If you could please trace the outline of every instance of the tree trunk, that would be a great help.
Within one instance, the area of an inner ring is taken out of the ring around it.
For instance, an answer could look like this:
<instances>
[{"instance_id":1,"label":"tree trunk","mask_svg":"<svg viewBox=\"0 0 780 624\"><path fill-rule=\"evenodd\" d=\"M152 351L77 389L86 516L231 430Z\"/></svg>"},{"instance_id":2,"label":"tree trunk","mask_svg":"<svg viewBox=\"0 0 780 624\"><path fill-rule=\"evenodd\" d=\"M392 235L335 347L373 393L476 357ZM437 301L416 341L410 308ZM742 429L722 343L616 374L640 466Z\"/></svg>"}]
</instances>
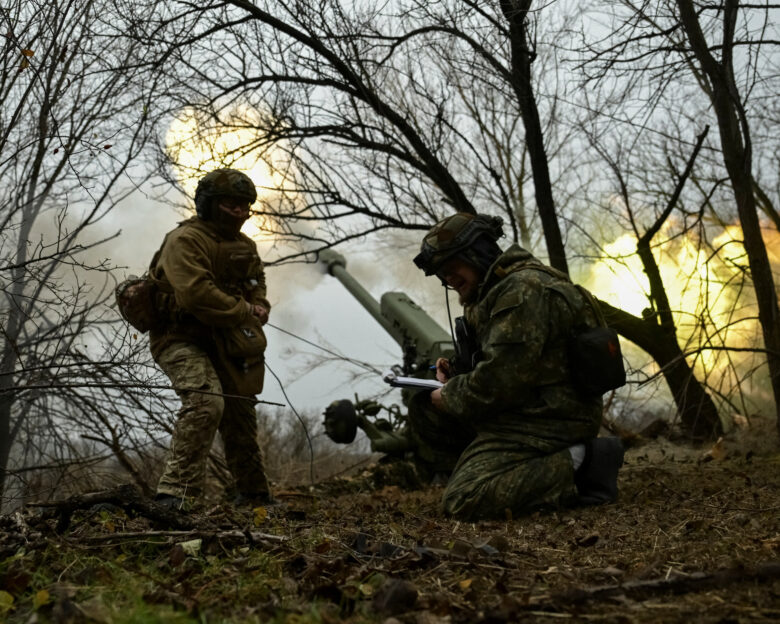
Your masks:
<instances>
[{"instance_id":1,"label":"tree trunk","mask_svg":"<svg viewBox=\"0 0 780 624\"><path fill-rule=\"evenodd\" d=\"M532 168L536 200L551 266L567 274L568 268L565 251L554 202L543 134L531 79L531 66L536 54L528 47L527 18L532 0L501 0L501 9L509 24L511 43L511 64L512 86L516 95L526 133L525 138Z\"/></svg>"},{"instance_id":2,"label":"tree trunk","mask_svg":"<svg viewBox=\"0 0 780 624\"><path fill-rule=\"evenodd\" d=\"M722 434L722 425L714 402L697 378L685 358L674 333L666 330L653 319L643 319L636 317L605 302L599 302L608 324L620 334L650 354L659 365L675 402L683 429L691 438L699 440L711 440Z\"/></svg>"},{"instance_id":3,"label":"tree trunk","mask_svg":"<svg viewBox=\"0 0 780 624\"><path fill-rule=\"evenodd\" d=\"M0 379L0 510L2 509L2 505L7 478L7 471L10 455L10 451L12 443L11 436L11 394L6 391L9 384L4 381L5 378L12 379L10 375Z\"/></svg>"}]
</instances>

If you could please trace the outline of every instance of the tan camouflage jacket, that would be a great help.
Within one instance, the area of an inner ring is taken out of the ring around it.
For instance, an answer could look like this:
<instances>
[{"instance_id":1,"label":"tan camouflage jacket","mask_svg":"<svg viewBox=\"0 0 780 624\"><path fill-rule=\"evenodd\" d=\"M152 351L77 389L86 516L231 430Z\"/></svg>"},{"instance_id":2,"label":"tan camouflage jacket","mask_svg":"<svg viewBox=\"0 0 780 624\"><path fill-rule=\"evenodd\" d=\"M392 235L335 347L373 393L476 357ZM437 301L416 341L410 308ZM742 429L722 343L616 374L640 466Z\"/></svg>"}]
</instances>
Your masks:
<instances>
[{"instance_id":1,"label":"tan camouflage jacket","mask_svg":"<svg viewBox=\"0 0 780 624\"><path fill-rule=\"evenodd\" d=\"M465 314L481 346L481 360L471 372L454 377L444 386L442 393L446 411L455 418L472 426L477 430L511 437L532 447L551 452L598 434L603 406L601 398L583 397L573 387L568 370L567 339L574 325L581 321L595 327L593 312L587 305L579 314L589 318L577 319L567 300L555 288L570 288L578 301L582 300L575 287L561 274L557 277L547 271L530 268L541 264L531 254L514 244L495 261L480 289L477 303L467 306Z\"/></svg>"},{"instance_id":2,"label":"tan camouflage jacket","mask_svg":"<svg viewBox=\"0 0 780 624\"><path fill-rule=\"evenodd\" d=\"M170 319L163 330L150 332L150 347L154 358L167 346L176 341L194 342L207 349L213 345L213 328L236 326L246 322L251 315L250 304L260 304L270 310L270 305L266 297L266 285L263 267L254 242L243 234L230 238L217 231L212 224L197 217L183 222L166 236L159 258L149 272L164 294L167 290L173 294L166 297L163 293L163 304Z\"/></svg>"}]
</instances>

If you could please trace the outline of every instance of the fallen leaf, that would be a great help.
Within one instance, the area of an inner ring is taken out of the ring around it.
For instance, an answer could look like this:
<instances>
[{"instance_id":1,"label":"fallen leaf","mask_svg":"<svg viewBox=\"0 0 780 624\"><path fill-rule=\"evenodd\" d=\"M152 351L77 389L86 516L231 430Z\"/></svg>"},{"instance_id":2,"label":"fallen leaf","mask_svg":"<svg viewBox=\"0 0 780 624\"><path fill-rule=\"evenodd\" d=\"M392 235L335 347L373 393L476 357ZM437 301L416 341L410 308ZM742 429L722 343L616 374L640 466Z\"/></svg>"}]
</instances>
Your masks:
<instances>
[{"instance_id":1,"label":"fallen leaf","mask_svg":"<svg viewBox=\"0 0 780 624\"><path fill-rule=\"evenodd\" d=\"M198 555L201 549L202 543L202 539L198 538L193 540L186 541L178 544L182 549L186 555L194 557Z\"/></svg>"},{"instance_id":2,"label":"fallen leaf","mask_svg":"<svg viewBox=\"0 0 780 624\"><path fill-rule=\"evenodd\" d=\"M179 566L185 561L187 556L180 544L176 544L170 551L168 557L169 564L174 568Z\"/></svg>"},{"instance_id":3,"label":"fallen leaf","mask_svg":"<svg viewBox=\"0 0 780 624\"><path fill-rule=\"evenodd\" d=\"M14 601L14 597L9 593L0 589L0 613L4 613L12 608Z\"/></svg>"},{"instance_id":4,"label":"fallen leaf","mask_svg":"<svg viewBox=\"0 0 780 624\"><path fill-rule=\"evenodd\" d=\"M703 454L699 461L701 462L714 461L722 461L727 457L728 453L725 447L723 437L719 437L715 443L707 452Z\"/></svg>"},{"instance_id":5,"label":"fallen leaf","mask_svg":"<svg viewBox=\"0 0 780 624\"><path fill-rule=\"evenodd\" d=\"M253 509L254 515L254 524L256 527L262 525L268 517L268 510L264 507L260 506Z\"/></svg>"},{"instance_id":6,"label":"fallen leaf","mask_svg":"<svg viewBox=\"0 0 780 624\"><path fill-rule=\"evenodd\" d=\"M464 591L468 590L471 586L473 581L473 579L469 578L470 579L466 579L459 581L458 585L460 589L460 590Z\"/></svg>"},{"instance_id":7,"label":"fallen leaf","mask_svg":"<svg viewBox=\"0 0 780 624\"><path fill-rule=\"evenodd\" d=\"M37 610L41 607L49 603L51 599L49 592L45 589L37 591L33 597L33 609Z\"/></svg>"}]
</instances>

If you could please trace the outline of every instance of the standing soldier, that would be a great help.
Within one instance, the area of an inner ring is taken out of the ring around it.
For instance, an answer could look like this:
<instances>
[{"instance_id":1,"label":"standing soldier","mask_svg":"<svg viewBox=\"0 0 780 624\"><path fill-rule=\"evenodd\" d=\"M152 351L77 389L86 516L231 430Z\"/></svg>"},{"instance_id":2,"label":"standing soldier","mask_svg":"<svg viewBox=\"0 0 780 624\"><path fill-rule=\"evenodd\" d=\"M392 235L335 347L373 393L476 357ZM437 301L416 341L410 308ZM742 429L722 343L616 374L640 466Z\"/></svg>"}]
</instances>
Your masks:
<instances>
[{"instance_id":1,"label":"standing soldier","mask_svg":"<svg viewBox=\"0 0 780 624\"><path fill-rule=\"evenodd\" d=\"M595 328L598 324L596 311L586 293L574 286L564 274L544 265L517 244L502 252L496 242L502 233L500 218L458 213L439 222L426 235L414 263L428 275L434 275L459 294L473 346L465 361L437 361L437 377L446 384L441 388L414 398L426 398L427 408L422 410L419 399L410 406L411 428L422 431L430 413L448 421L448 430L462 429L471 432L471 441L455 449L460 456L442 498L445 513L468 520L522 513L537 507L611 502L617 497L617 474L623 460L623 448L618 438L597 438L602 414L601 391L592 392L579 386L570 348L571 340L578 328Z\"/></svg>"},{"instance_id":2,"label":"standing soldier","mask_svg":"<svg viewBox=\"0 0 780 624\"><path fill-rule=\"evenodd\" d=\"M157 489L156 499L167 506L180 508L202 494L208 454L217 430L221 435L228 467L235 480L235 504L269 504L271 497L258 442L254 395L262 390L264 369L263 356L266 342L262 327L268 320L270 305L267 299L264 271L254 242L239 231L249 216L249 206L258 198L254 184L247 175L232 169L219 169L205 175L198 183L195 194L196 215L168 233L150 268L150 277L157 286L164 323L150 332L150 346L153 357L169 378L181 401L168 455Z\"/></svg>"}]
</instances>

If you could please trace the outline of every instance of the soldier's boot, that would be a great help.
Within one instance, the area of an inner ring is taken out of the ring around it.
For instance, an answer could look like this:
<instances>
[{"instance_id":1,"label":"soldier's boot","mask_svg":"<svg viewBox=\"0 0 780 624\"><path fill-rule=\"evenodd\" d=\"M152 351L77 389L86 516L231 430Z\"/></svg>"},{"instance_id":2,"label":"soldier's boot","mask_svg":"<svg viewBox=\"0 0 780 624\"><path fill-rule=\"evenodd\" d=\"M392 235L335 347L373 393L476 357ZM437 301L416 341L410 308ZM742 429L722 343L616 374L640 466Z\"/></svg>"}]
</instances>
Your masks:
<instances>
[{"instance_id":1,"label":"soldier's boot","mask_svg":"<svg viewBox=\"0 0 780 624\"><path fill-rule=\"evenodd\" d=\"M578 493L579 503L585 505L595 505L614 502L618 496L617 481L618 471L623 464L624 450L621 440L616 437L603 437L592 439L585 443L585 455L582 465L576 470L574 478Z\"/></svg>"},{"instance_id":2,"label":"soldier's boot","mask_svg":"<svg viewBox=\"0 0 780 624\"><path fill-rule=\"evenodd\" d=\"M369 439L372 451L394 455L399 455L412 450L413 446L411 442L407 436L400 432L381 429L360 414L357 418L357 426L364 431Z\"/></svg>"},{"instance_id":3,"label":"soldier's boot","mask_svg":"<svg viewBox=\"0 0 780 624\"><path fill-rule=\"evenodd\" d=\"M190 510L191 504L184 498L169 494L159 493L154 496L154 501L158 504L166 508L182 512L186 512Z\"/></svg>"}]
</instances>

